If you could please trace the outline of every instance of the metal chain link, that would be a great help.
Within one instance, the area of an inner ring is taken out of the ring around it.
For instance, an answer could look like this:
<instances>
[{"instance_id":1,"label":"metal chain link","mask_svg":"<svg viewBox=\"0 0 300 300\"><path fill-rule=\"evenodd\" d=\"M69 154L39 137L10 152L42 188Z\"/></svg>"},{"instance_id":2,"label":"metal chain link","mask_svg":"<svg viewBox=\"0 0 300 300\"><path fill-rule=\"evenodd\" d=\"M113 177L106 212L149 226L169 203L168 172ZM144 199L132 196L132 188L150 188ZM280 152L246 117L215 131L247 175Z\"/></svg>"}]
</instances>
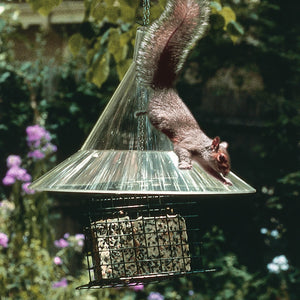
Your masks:
<instances>
[{"instance_id":1,"label":"metal chain link","mask_svg":"<svg viewBox=\"0 0 300 300\"><path fill-rule=\"evenodd\" d=\"M145 130L146 130L145 126L146 118L145 114L143 114L146 110L146 106L145 101L147 96L146 92L145 87L138 86L138 91L137 95L139 103L138 104L138 108L140 112L142 112L142 114L138 116L138 141L137 150L142 151L144 151L144 148L146 140L146 134Z\"/></svg>"},{"instance_id":2,"label":"metal chain link","mask_svg":"<svg viewBox=\"0 0 300 300\"><path fill-rule=\"evenodd\" d=\"M144 8L143 15L143 25L145 26L149 25L150 13L150 0L143 0L143 10Z\"/></svg>"}]
</instances>

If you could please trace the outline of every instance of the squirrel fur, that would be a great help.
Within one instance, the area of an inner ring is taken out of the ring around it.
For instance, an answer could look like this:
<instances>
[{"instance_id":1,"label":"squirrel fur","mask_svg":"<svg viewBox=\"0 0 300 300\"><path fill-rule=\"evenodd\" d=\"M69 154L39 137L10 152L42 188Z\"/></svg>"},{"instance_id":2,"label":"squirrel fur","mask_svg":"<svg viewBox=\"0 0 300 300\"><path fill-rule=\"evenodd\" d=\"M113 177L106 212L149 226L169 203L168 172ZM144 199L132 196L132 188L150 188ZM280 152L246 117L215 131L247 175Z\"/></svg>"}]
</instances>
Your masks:
<instances>
[{"instance_id":1,"label":"squirrel fur","mask_svg":"<svg viewBox=\"0 0 300 300\"><path fill-rule=\"evenodd\" d=\"M208 20L210 11L208 0L169 0L166 5L166 8L158 20L153 23L148 29L143 39L138 53L137 62L137 78L139 82L152 88L147 110L147 114L152 125L167 136L173 142L174 152L178 155L180 169L192 169L192 160L197 162L210 174L225 184L231 185L231 181L224 177L230 172L230 159L227 150L228 144L225 142L220 142L219 136L212 139L205 135L190 111L179 96L175 88L175 81L185 61L191 47L203 36L208 25Z\"/></svg>"}]
</instances>

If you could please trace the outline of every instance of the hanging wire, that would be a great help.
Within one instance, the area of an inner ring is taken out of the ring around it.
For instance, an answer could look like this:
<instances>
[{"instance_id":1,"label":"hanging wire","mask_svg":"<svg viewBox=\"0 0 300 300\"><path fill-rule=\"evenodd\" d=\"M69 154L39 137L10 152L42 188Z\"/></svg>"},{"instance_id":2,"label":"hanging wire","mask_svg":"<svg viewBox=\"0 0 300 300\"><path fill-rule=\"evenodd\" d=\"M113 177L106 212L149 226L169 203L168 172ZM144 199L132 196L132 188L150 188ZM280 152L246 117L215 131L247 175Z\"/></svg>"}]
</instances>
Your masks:
<instances>
[{"instance_id":1,"label":"hanging wire","mask_svg":"<svg viewBox=\"0 0 300 300\"><path fill-rule=\"evenodd\" d=\"M149 25L150 13L150 0L143 0L143 26L145 26Z\"/></svg>"},{"instance_id":2,"label":"hanging wire","mask_svg":"<svg viewBox=\"0 0 300 300\"><path fill-rule=\"evenodd\" d=\"M143 114L139 116L138 123L138 144L137 149L140 151L144 151L146 133L145 132L145 126L146 116ZM140 111L146 111L146 106L147 90L144 88L139 87L138 90L139 107ZM143 0L143 26L145 26L149 25L150 21L150 0Z\"/></svg>"}]
</instances>

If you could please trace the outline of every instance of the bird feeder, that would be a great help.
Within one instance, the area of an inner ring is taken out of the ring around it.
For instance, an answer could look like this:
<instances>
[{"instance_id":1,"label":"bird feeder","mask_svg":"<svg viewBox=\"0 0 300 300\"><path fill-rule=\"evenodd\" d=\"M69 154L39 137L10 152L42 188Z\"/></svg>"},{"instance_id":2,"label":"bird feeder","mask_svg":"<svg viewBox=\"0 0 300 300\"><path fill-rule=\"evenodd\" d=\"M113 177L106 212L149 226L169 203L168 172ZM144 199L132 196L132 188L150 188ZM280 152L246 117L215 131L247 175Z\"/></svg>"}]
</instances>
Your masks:
<instances>
[{"instance_id":1,"label":"bird feeder","mask_svg":"<svg viewBox=\"0 0 300 300\"><path fill-rule=\"evenodd\" d=\"M197 214L197 203L202 195L254 193L255 190L232 172L227 176L233 185L226 185L210 175L194 162L192 170L179 170L178 159L173 150L171 142L151 125L146 115L137 113L146 109L150 90L136 82L136 54L145 30L141 26L137 31L133 62L80 150L31 184L30 188L39 191L51 191L90 194L88 221L85 229L86 243L86 253L90 282L78 288L92 288L125 286L138 283L153 281L202 272L215 271L202 265L201 243L199 235L199 218Z\"/></svg>"}]
</instances>

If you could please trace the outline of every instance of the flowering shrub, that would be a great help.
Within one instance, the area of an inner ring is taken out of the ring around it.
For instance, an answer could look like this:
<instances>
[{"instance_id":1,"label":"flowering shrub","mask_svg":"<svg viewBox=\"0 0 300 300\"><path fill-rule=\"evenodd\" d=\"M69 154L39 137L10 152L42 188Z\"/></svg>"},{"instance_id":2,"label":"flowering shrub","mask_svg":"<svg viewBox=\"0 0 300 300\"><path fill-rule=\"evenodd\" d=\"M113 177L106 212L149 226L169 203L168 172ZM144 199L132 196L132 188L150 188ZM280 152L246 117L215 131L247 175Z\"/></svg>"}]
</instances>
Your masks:
<instances>
[{"instance_id":1,"label":"flowering shrub","mask_svg":"<svg viewBox=\"0 0 300 300\"><path fill-rule=\"evenodd\" d=\"M275 273L277 274L281 272L282 271L287 271L289 268L289 266L287 258L286 259L285 255L281 255L273 258L272 262L267 265L267 267L270 273Z\"/></svg>"},{"instance_id":2,"label":"flowering shrub","mask_svg":"<svg viewBox=\"0 0 300 300\"><path fill-rule=\"evenodd\" d=\"M50 142L52 138L49 132L44 128L39 125L35 125L26 127L27 138L26 136L27 143L30 149L26 157L33 159L35 161L43 159L57 151L57 147ZM17 181L23 182L22 189L24 193L28 194L32 194L35 192L29 188L32 177L25 168L21 168L22 162L21 156L16 155L10 155L7 159L7 164L8 170L5 176L2 181L3 184L7 186L13 185Z\"/></svg>"},{"instance_id":3,"label":"flowering shrub","mask_svg":"<svg viewBox=\"0 0 300 300\"><path fill-rule=\"evenodd\" d=\"M9 168L5 176L1 182L5 185L11 185L15 183L18 180L22 182L30 182L31 180L31 175L29 174L28 173L26 169L20 167L20 166L22 162L20 157L16 155L10 155L7 159L7 167Z\"/></svg>"},{"instance_id":4,"label":"flowering shrub","mask_svg":"<svg viewBox=\"0 0 300 300\"><path fill-rule=\"evenodd\" d=\"M52 153L57 151L57 147L50 142L51 141L51 137L49 132L42 127L38 125L32 125L34 126L29 126L26 128L27 138L27 143L31 150L28 154L28 157L31 158L38 160L43 159L45 156L53 154Z\"/></svg>"},{"instance_id":5,"label":"flowering shrub","mask_svg":"<svg viewBox=\"0 0 300 300\"><path fill-rule=\"evenodd\" d=\"M0 298L7 297L26 299L44 299L40 296L45 294L45 290L49 289L50 282L55 279L54 266L48 248L53 233L51 228L48 209L51 204L51 199L48 198L45 193L35 193L29 186L32 179L39 175L40 169L45 170L49 164L49 157L56 151L56 147L51 143L51 134L40 125L28 126L26 130L27 136L26 138L29 148L29 154L23 157L14 154L7 157L6 164L8 169L2 181L3 185L11 188L11 192L8 198L0 202ZM32 156L30 153L36 150L42 151L42 156ZM23 287L26 282L28 287L26 293ZM37 162L39 165L38 169L36 166ZM35 259L34 264L31 258ZM27 282L31 282L30 286Z\"/></svg>"}]
</instances>

